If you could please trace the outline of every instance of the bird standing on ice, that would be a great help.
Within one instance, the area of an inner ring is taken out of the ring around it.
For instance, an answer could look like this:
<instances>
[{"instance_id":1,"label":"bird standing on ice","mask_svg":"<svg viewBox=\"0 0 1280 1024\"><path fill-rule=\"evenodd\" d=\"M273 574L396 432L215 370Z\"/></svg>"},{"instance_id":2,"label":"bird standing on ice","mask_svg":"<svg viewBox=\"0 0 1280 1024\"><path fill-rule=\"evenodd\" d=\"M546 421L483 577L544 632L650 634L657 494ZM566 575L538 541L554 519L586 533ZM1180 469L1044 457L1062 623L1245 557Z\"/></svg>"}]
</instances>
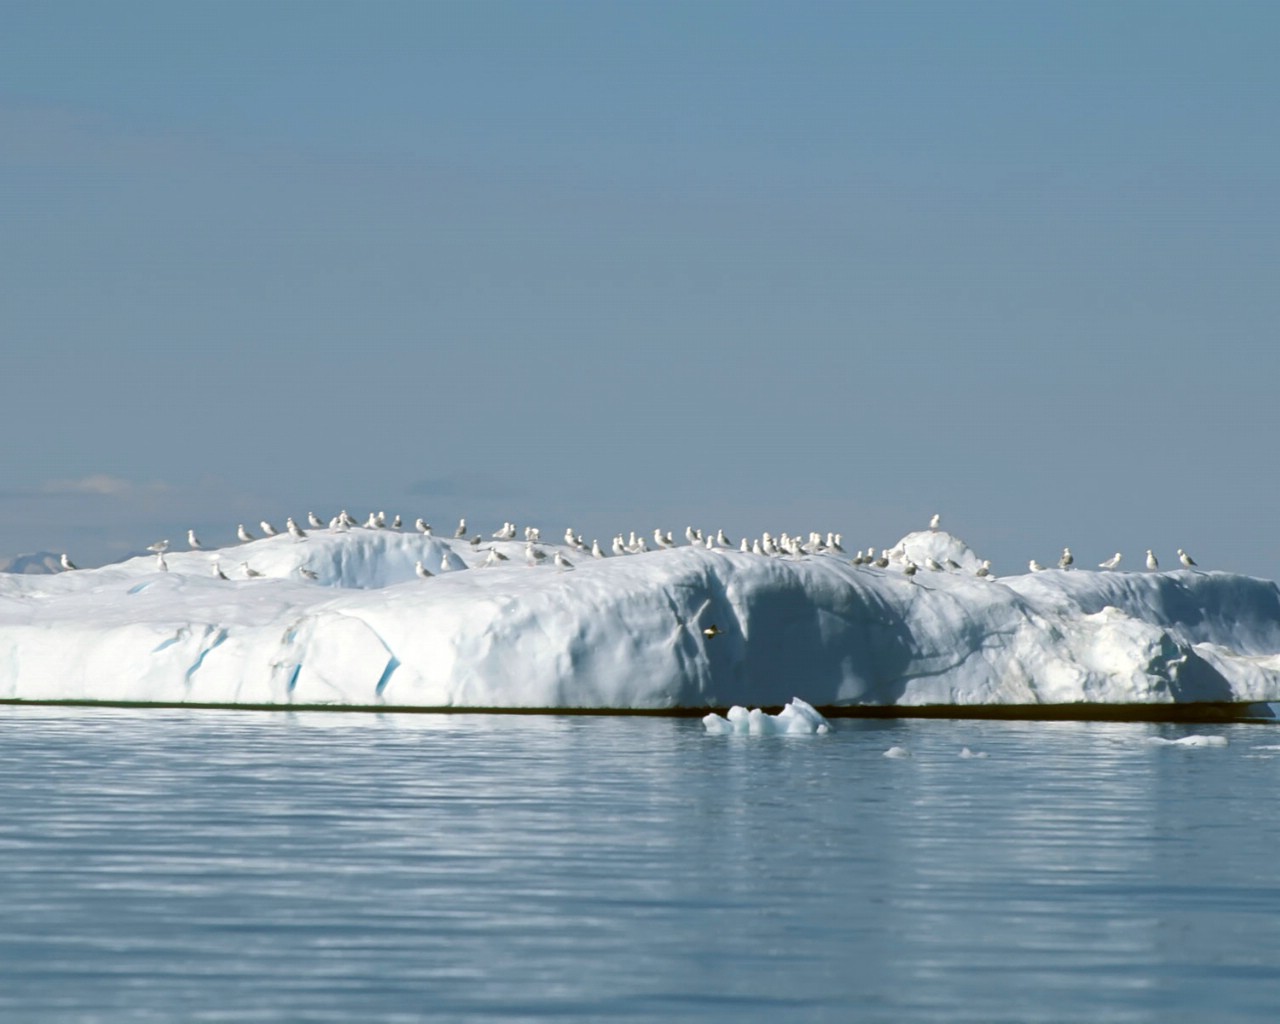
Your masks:
<instances>
[{"instance_id":1,"label":"bird standing on ice","mask_svg":"<svg viewBox=\"0 0 1280 1024\"><path fill-rule=\"evenodd\" d=\"M557 550L554 556L554 562L557 570L562 572L571 570L574 568L572 563Z\"/></svg>"},{"instance_id":2,"label":"bird standing on ice","mask_svg":"<svg viewBox=\"0 0 1280 1024\"><path fill-rule=\"evenodd\" d=\"M243 543L247 543L252 541L256 538L247 530L243 524L239 524L237 530L237 538Z\"/></svg>"},{"instance_id":3,"label":"bird standing on ice","mask_svg":"<svg viewBox=\"0 0 1280 1024\"><path fill-rule=\"evenodd\" d=\"M311 528L316 529L322 529L325 525L321 519L313 512L308 512L308 522Z\"/></svg>"},{"instance_id":4,"label":"bird standing on ice","mask_svg":"<svg viewBox=\"0 0 1280 1024\"><path fill-rule=\"evenodd\" d=\"M215 560L212 565L212 573L215 578L222 580L228 580L229 578L222 569L219 561Z\"/></svg>"},{"instance_id":5,"label":"bird standing on ice","mask_svg":"<svg viewBox=\"0 0 1280 1024\"><path fill-rule=\"evenodd\" d=\"M465 538L467 531L466 522L465 518L462 518L454 534L454 539L460 539Z\"/></svg>"},{"instance_id":6,"label":"bird standing on ice","mask_svg":"<svg viewBox=\"0 0 1280 1024\"><path fill-rule=\"evenodd\" d=\"M166 572L168 571L168 567L163 551L156 553L157 570Z\"/></svg>"},{"instance_id":7,"label":"bird standing on ice","mask_svg":"<svg viewBox=\"0 0 1280 1024\"><path fill-rule=\"evenodd\" d=\"M1029 569L1031 573L1044 571L1045 567L1039 563L1034 559L1029 560Z\"/></svg>"},{"instance_id":8,"label":"bird standing on ice","mask_svg":"<svg viewBox=\"0 0 1280 1024\"><path fill-rule=\"evenodd\" d=\"M1197 566L1197 563L1182 549L1178 549L1177 553L1180 563L1187 568L1192 568Z\"/></svg>"},{"instance_id":9,"label":"bird standing on ice","mask_svg":"<svg viewBox=\"0 0 1280 1024\"><path fill-rule=\"evenodd\" d=\"M167 550L169 546L169 541L166 539L155 542L148 546L147 550L158 554Z\"/></svg>"},{"instance_id":10,"label":"bird standing on ice","mask_svg":"<svg viewBox=\"0 0 1280 1024\"><path fill-rule=\"evenodd\" d=\"M939 513L935 513L930 520L929 527L931 531L936 531L940 529L940 523L941 521Z\"/></svg>"},{"instance_id":11,"label":"bird standing on ice","mask_svg":"<svg viewBox=\"0 0 1280 1024\"><path fill-rule=\"evenodd\" d=\"M1099 564L1099 568L1106 570L1113 570L1117 568L1120 563L1122 557L1120 552L1116 552L1112 557Z\"/></svg>"},{"instance_id":12,"label":"bird standing on ice","mask_svg":"<svg viewBox=\"0 0 1280 1024\"><path fill-rule=\"evenodd\" d=\"M264 520L259 524L265 536L275 536L278 532L276 528L269 522Z\"/></svg>"},{"instance_id":13,"label":"bird standing on ice","mask_svg":"<svg viewBox=\"0 0 1280 1024\"><path fill-rule=\"evenodd\" d=\"M1159 571L1159 562L1151 549L1146 549L1146 566L1149 571Z\"/></svg>"},{"instance_id":14,"label":"bird standing on ice","mask_svg":"<svg viewBox=\"0 0 1280 1024\"><path fill-rule=\"evenodd\" d=\"M289 533L297 539L305 539L307 535L305 531L299 526L292 517L288 517L286 521L286 526Z\"/></svg>"},{"instance_id":15,"label":"bird standing on ice","mask_svg":"<svg viewBox=\"0 0 1280 1024\"><path fill-rule=\"evenodd\" d=\"M68 555L65 552L60 555L60 565L64 571L72 571L79 568L70 560Z\"/></svg>"},{"instance_id":16,"label":"bird standing on ice","mask_svg":"<svg viewBox=\"0 0 1280 1024\"><path fill-rule=\"evenodd\" d=\"M417 577L425 579L432 578L434 574L427 570L422 561L418 560L415 564L415 570Z\"/></svg>"},{"instance_id":17,"label":"bird standing on ice","mask_svg":"<svg viewBox=\"0 0 1280 1024\"><path fill-rule=\"evenodd\" d=\"M1064 570L1069 568L1074 562L1074 558L1069 547L1065 547L1059 561L1059 567Z\"/></svg>"},{"instance_id":18,"label":"bird standing on ice","mask_svg":"<svg viewBox=\"0 0 1280 1024\"><path fill-rule=\"evenodd\" d=\"M484 566L498 566L501 562L509 560L507 556L491 546L488 554L484 562Z\"/></svg>"},{"instance_id":19,"label":"bird standing on ice","mask_svg":"<svg viewBox=\"0 0 1280 1024\"><path fill-rule=\"evenodd\" d=\"M200 542L195 533L194 529L189 529L188 531L187 538L189 547L194 550L198 550L202 548L201 542Z\"/></svg>"}]
</instances>

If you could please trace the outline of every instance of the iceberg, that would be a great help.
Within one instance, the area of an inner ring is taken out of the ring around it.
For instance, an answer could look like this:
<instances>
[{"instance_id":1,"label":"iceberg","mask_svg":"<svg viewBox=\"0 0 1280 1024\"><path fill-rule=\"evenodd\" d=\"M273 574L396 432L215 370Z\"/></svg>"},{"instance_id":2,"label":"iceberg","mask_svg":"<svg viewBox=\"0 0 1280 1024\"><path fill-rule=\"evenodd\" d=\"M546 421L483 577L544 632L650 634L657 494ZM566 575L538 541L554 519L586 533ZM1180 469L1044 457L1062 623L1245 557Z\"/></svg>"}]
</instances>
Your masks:
<instances>
[{"instance_id":1,"label":"iceberg","mask_svg":"<svg viewBox=\"0 0 1280 1024\"><path fill-rule=\"evenodd\" d=\"M759 708L748 709L739 705L732 706L724 717L714 713L705 716L702 720L707 732L714 735L738 734L763 735L824 735L830 733L830 726L824 716L809 704L799 698L794 698L778 714L772 715Z\"/></svg>"},{"instance_id":2,"label":"iceberg","mask_svg":"<svg viewBox=\"0 0 1280 1024\"><path fill-rule=\"evenodd\" d=\"M1271 582L1218 571L1113 572L1054 570L999 578L976 575L981 560L958 538L939 530L910 534L890 550L887 569L859 563L828 546L776 556L691 545L598 559L568 544L538 544L542 559L528 559L524 541L481 543L387 529L357 527L273 536L219 550L167 551L162 572L153 556L52 575L0 574L0 700L445 709L566 709L697 713L742 705L777 711L797 693L822 710L1252 703L1270 717L1280 699L1280 590ZM909 558L922 566L913 577L903 571ZM950 570L925 570L925 556Z\"/></svg>"}]
</instances>

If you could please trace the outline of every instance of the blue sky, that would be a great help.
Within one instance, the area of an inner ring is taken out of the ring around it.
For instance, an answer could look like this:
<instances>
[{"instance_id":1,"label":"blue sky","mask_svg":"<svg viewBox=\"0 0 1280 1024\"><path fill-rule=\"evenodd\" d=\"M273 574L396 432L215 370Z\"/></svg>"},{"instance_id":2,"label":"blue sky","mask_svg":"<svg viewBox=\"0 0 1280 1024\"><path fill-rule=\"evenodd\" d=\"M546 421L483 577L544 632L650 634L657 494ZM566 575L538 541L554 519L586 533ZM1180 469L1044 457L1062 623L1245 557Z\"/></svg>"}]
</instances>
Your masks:
<instances>
[{"instance_id":1,"label":"blue sky","mask_svg":"<svg viewBox=\"0 0 1280 1024\"><path fill-rule=\"evenodd\" d=\"M7 4L0 48L0 428L0 555L64 548L90 565L195 527L208 544L231 540L236 522L376 509L491 530L507 519L607 538L617 531L723 525L730 534L838 529L852 546L887 545L934 513L1006 572L1071 546L1086 565L1121 549L1132 567L1149 545L1170 564L1179 545L1207 566L1280 576L1274 448L1280 253L1278 7L1271 4L1085 3L17 3Z\"/></svg>"}]
</instances>

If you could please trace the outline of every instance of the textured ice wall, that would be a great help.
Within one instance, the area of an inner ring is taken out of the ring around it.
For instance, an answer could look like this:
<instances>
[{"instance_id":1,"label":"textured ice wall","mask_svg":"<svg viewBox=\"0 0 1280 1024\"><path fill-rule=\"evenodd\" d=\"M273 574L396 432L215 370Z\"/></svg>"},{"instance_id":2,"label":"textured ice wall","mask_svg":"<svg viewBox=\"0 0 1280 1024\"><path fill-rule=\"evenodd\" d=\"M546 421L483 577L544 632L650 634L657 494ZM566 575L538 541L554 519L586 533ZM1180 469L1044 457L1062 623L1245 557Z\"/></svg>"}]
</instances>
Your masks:
<instances>
[{"instance_id":1,"label":"textured ice wall","mask_svg":"<svg viewBox=\"0 0 1280 1024\"><path fill-rule=\"evenodd\" d=\"M1220 573L1051 571L990 580L972 574L978 558L950 534L926 533L905 537L897 550L957 562L962 571L903 573L901 557L884 569L853 565L843 553L769 557L693 546L602 560L548 544L572 558L573 571L526 565L523 541L494 544L509 560L484 568L491 546L384 530L356 529L342 533L315 532L302 541L284 535L221 551L168 553L166 573L150 558L51 576L0 575L0 698L444 707L659 709L783 705L798 693L813 705L1041 704L1280 700L1280 593L1272 582ZM420 559L436 576L419 580L413 566ZM215 559L231 580L213 577Z\"/></svg>"}]
</instances>

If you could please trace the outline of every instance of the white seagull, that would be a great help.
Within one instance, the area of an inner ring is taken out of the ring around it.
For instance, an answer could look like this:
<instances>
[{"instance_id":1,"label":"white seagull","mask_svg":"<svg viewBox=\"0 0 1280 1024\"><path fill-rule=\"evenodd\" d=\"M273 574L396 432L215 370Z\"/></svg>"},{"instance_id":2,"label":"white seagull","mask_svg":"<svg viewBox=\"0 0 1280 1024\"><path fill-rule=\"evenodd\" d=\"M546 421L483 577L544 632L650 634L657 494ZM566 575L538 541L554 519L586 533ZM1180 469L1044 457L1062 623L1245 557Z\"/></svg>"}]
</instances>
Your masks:
<instances>
[{"instance_id":1,"label":"white seagull","mask_svg":"<svg viewBox=\"0 0 1280 1024\"><path fill-rule=\"evenodd\" d=\"M148 546L147 550L158 554L167 550L169 546L169 541L165 539L156 542Z\"/></svg>"},{"instance_id":2,"label":"white seagull","mask_svg":"<svg viewBox=\"0 0 1280 1024\"><path fill-rule=\"evenodd\" d=\"M247 530L243 524L239 524L237 530L237 536L240 541L246 543L253 541L256 538Z\"/></svg>"},{"instance_id":3,"label":"white seagull","mask_svg":"<svg viewBox=\"0 0 1280 1024\"><path fill-rule=\"evenodd\" d=\"M1044 571L1045 567L1039 563L1034 559L1029 560L1029 570L1032 572L1039 572Z\"/></svg>"},{"instance_id":4,"label":"white seagull","mask_svg":"<svg viewBox=\"0 0 1280 1024\"><path fill-rule=\"evenodd\" d=\"M1120 552L1116 552L1110 558L1099 564L1099 568L1106 570L1113 570L1117 568L1120 563L1122 556Z\"/></svg>"},{"instance_id":5,"label":"white seagull","mask_svg":"<svg viewBox=\"0 0 1280 1024\"><path fill-rule=\"evenodd\" d=\"M1187 568L1192 568L1197 566L1197 564L1182 548L1177 551L1180 563Z\"/></svg>"},{"instance_id":6,"label":"white seagull","mask_svg":"<svg viewBox=\"0 0 1280 1024\"><path fill-rule=\"evenodd\" d=\"M1151 549L1146 549L1146 566L1149 571L1159 571L1159 564L1157 559Z\"/></svg>"},{"instance_id":7,"label":"white seagull","mask_svg":"<svg viewBox=\"0 0 1280 1024\"><path fill-rule=\"evenodd\" d=\"M278 532L276 528L269 522L264 520L259 524L265 536L275 536Z\"/></svg>"},{"instance_id":8,"label":"white seagull","mask_svg":"<svg viewBox=\"0 0 1280 1024\"><path fill-rule=\"evenodd\" d=\"M558 551L556 551L554 557L554 562L558 571L567 571L574 569L573 564Z\"/></svg>"},{"instance_id":9,"label":"white seagull","mask_svg":"<svg viewBox=\"0 0 1280 1024\"><path fill-rule=\"evenodd\" d=\"M939 513L935 513L930 520L929 527L931 531L937 531L940 527L941 518Z\"/></svg>"},{"instance_id":10,"label":"white seagull","mask_svg":"<svg viewBox=\"0 0 1280 1024\"><path fill-rule=\"evenodd\" d=\"M454 534L454 539L461 539L465 538L467 531L466 522L465 518L462 518Z\"/></svg>"},{"instance_id":11,"label":"white seagull","mask_svg":"<svg viewBox=\"0 0 1280 1024\"><path fill-rule=\"evenodd\" d=\"M308 580L314 581L318 579L318 574L314 571L303 566L299 566L298 569L299 574L304 578Z\"/></svg>"},{"instance_id":12,"label":"white seagull","mask_svg":"<svg viewBox=\"0 0 1280 1024\"><path fill-rule=\"evenodd\" d=\"M507 556L491 546L488 554L483 565L488 566L498 566L501 562L509 560Z\"/></svg>"},{"instance_id":13,"label":"white seagull","mask_svg":"<svg viewBox=\"0 0 1280 1024\"><path fill-rule=\"evenodd\" d=\"M432 578L434 574L427 570L422 561L418 560L415 564L415 570L417 577L425 579Z\"/></svg>"},{"instance_id":14,"label":"white seagull","mask_svg":"<svg viewBox=\"0 0 1280 1024\"><path fill-rule=\"evenodd\" d=\"M168 566L163 552L156 552L157 570L167 572L168 570Z\"/></svg>"},{"instance_id":15,"label":"white seagull","mask_svg":"<svg viewBox=\"0 0 1280 1024\"><path fill-rule=\"evenodd\" d=\"M314 512L308 512L308 520L309 526L314 529L319 529L323 528L325 524L323 522Z\"/></svg>"},{"instance_id":16,"label":"white seagull","mask_svg":"<svg viewBox=\"0 0 1280 1024\"><path fill-rule=\"evenodd\" d=\"M223 580L227 580L229 579L221 567L219 561L215 560L212 565L212 572L215 578Z\"/></svg>"},{"instance_id":17,"label":"white seagull","mask_svg":"<svg viewBox=\"0 0 1280 1024\"><path fill-rule=\"evenodd\" d=\"M189 547L194 550L199 550L202 546L193 529L188 530L187 538Z\"/></svg>"},{"instance_id":18,"label":"white seagull","mask_svg":"<svg viewBox=\"0 0 1280 1024\"><path fill-rule=\"evenodd\" d=\"M305 539L307 535L305 531L294 521L292 517L288 517L286 521L286 526L289 533L297 539Z\"/></svg>"},{"instance_id":19,"label":"white seagull","mask_svg":"<svg viewBox=\"0 0 1280 1024\"><path fill-rule=\"evenodd\" d=\"M1074 563L1074 558L1069 547L1064 547L1063 551L1058 564L1061 569L1067 569Z\"/></svg>"},{"instance_id":20,"label":"white seagull","mask_svg":"<svg viewBox=\"0 0 1280 1024\"><path fill-rule=\"evenodd\" d=\"M78 568L69 558L65 552L61 554L60 560L60 564L63 570L70 571L78 569Z\"/></svg>"},{"instance_id":21,"label":"white seagull","mask_svg":"<svg viewBox=\"0 0 1280 1024\"><path fill-rule=\"evenodd\" d=\"M415 528L425 536L430 536L432 532L431 524L427 524L423 518L420 517L415 520Z\"/></svg>"},{"instance_id":22,"label":"white seagull","mask_svg":"<svg viewBox=\"0 0 1280 1024\"><path fill-rule=\"evenodd\" d=\"M263 573L250 567L247 562L242 562L241 565L247 578L259 578L263 576Z\"/></svg>"}]
</instances>

